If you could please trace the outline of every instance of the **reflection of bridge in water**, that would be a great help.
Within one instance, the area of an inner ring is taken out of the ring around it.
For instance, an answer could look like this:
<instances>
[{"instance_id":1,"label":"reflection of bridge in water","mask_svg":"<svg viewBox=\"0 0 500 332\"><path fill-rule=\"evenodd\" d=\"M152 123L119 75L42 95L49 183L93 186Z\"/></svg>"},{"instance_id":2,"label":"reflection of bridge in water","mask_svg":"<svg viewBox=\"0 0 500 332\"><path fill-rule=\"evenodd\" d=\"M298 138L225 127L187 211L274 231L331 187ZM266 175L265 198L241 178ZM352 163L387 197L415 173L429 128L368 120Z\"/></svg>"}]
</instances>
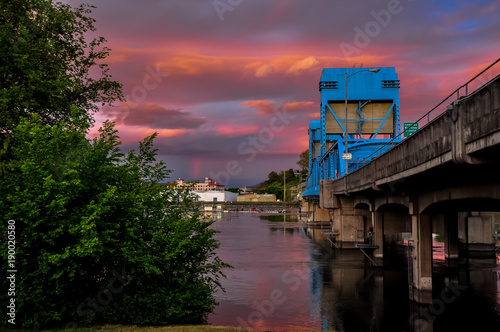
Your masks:
<instances>
[{"instance_id":1,"label":"reflection of bridge in water","mask_svg":"<svg viewBox=\"0 0 500 332\"><path fill-rule=\"evenodd\" d=\"M328 118L324 113L332 111L327 107L322 109L322 122L318 131L311 130L311 149L317 149L318 155L311 158L311 172L307 190L303 194L307 202L306 209L311 212L313 221L333 220L331 231L335 235L332 240L339 248L356 248L356 233L360 230L364 233L374 227L372 259L379 265L386 263L388 245L403 241L410 245L409 283L411 299L419 303L434 303L433 290L436 286L433 280L433 234L442 234L444 262L451 270L463 262L461 252L470 258L476 251L495 261L495 221L499 222L500 197L500 75L473 92L469 92L470 81L452 94L456 99L439 115L414 134L396 145L381 149L382 154L373 154L365 158L366 164L362 165L356 160L351 163L353 171L346 175L345 168L339 167L340 173L334 170L333 158L321 153L334 151L327 144L340 145L340 140L330 142ZM460 97L459 92L465 89L465 95ZM349 132L349 140L356 135ZM463 279L457 278L459 286Z\"/></svg>"},{"instance_id":2,"label":"reflection of bridge in water","mask_svg":"<svg viewBox=\"0 0 500 332\"><path fill-rule=\"evenodd\" d=\"M386 250L386 265L384 269L376 267L363 260L360 252L356 250L338 250L331 247L328 237L322 229L320 223L306 223L306 233L321 249L325 264L311 271L311 290L321 294L323 325L323 329L330 330L347 331L473 331L492 330L499 327L497 323L500 316L500 254L486 258L479 254L470 253L467 257L461 257L455 266L451 266L444 256L444 245L442 236L434 234L432 243L433 277L433 300L429 305L408 304L408 296L407 251L408 241L398 241L390 250ZM319 260L316 256L311 260Z\"/></svg>"}]
</instances>

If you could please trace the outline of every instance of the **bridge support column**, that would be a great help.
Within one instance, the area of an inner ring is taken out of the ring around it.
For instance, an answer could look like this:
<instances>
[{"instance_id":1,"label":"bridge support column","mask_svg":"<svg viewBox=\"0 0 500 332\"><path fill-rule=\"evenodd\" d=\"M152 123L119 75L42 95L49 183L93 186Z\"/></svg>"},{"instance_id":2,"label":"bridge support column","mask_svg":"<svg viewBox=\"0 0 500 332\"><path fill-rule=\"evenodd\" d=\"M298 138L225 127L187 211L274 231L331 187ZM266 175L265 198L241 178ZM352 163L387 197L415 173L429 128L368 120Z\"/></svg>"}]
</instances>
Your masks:
<instances>
[{"instance_id":1,"label":"bridge support column","mask_svg":"<svg viewBox=\"0 0 500 332\"><path fill-rule=\"evenodd\" d=\"M411 263L412 267L410 282L410 299L418 303L425 304L432 303L432 244L431 221L430 215L420 214L412 215L412 228L413 246L414 244L412 261Z\"/></svg>"},{"instance_id":2,"label":"bridge support column","mask_svg":"<svg viewBox=\"0 0 500 332\"><path fill-rule=\"evenodd\" d=\"M301 211L304 212L312 213L314 210L314 206L312 202L307 201L303 200L305 201L302 201Z\"/></svg>"},{"instance_id":3,"label":"bridge support column","mask_svg":"<svg viewBox=\"0 0 500 332\"><path fill-rule=\"evenodd\" d=\"M334 222L334 229L338 229L340 232L339 238L338 238L341 243L342 248L355 248L356 230L364 230L365 225L365 220L364 216L356 214L354 206L354 200L349 197L340 197L340 209L338 209L338 213L335 214Z\"/></svg>"},{"instance_id":4,"label":"bridge support column","mask_svg":"<svg viewBox=\"0 0 500 332\"><path fill-rule=\"evenodd\" d=\"M329 221L331 217L331 213L330 210L321 208L319 205L315 204L313 204L311 208L312 210L312 221Z\"/></svg>"},{"instance_id":5,"label":"bridge support column","mask_svg":"<svg viewBox=\"0 0 500 332\"><path fill-rule=\"evenodd\" d=\"M373 257L377 265L383 266L384 256L384 225L383 214L380 212L372 212L372 218L374 225L374 245L379 246L374 251Z\"/></svg>"},{"instance_id":6,"label":"bridge support column","mask_svg":"<svg viewBox=\"0 0 500 332\"><path fill-rule=\"evenodd\" d=\"M457 266L458 264L459 253L458 232L458 212L448 212L444 214L444 236L445 244L444 242L445 255L445 259L447 264L451 266Z\"/></svg>"},{"instance_id":7,"label":"bridge support column","mask_svg":"<svg viewBox=\"0 0 500 332\"><path fill-rule=\"evenodd\" d=\"M488 212L489 213L481 212L472 212L472 215L466 218L466 222L468 242L467 245L469 251L495 251L495 243L494 232L495 222L494 213Z\"/></svg>"}]
</instances>

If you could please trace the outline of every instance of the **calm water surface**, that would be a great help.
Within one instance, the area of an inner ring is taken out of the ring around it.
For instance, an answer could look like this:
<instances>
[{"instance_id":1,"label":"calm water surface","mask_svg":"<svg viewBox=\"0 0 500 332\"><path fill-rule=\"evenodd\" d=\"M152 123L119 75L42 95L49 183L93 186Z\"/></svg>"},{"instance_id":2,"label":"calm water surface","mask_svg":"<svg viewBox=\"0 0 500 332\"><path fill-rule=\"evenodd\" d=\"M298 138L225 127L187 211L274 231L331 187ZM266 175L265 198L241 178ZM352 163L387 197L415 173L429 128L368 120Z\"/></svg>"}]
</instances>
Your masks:
<instances>
[{"instance_id":1,"label":"calm water surface","mask_svg":"<svg viewBox=\"0 0 500 332\"><path fill-rule=\"evenodd\" d=\"M309 228L298 220L298 216L268 215L256 213L228 213L219 215L213 227L220 231L217 237L221 244L218 253L222 260L232 265L234 269L226 270L227 279L222 281L225 293L220 291L216 295L219 305L209 319L210 324L240 327L253 330L290 331L310 330L369 331L500 331L500 256L487 258L470 258L455 268L445 267L442 260L442 246L436 243L434 258L434 301L432 305L420 306L408 301L408 281L405 253L394 252L391 258L391 267L379 268L371 267L358 250L332 250L318 228Z\"/></svg>"}]
</instances>

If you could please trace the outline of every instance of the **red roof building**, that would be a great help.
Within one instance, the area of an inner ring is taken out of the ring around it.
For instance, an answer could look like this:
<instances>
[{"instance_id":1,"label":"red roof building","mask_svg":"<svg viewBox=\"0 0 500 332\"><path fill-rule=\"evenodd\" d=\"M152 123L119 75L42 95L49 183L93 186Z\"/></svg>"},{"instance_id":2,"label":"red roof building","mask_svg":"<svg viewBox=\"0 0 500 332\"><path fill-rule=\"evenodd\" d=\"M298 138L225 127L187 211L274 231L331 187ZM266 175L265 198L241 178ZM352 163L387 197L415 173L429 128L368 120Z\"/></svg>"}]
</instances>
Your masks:
<instances>
[{"instance_id":1,"label":"red roof building","mask_svg":"<svg viewBox=\"0 0 500 332\"><path fill-rule=\"evenodd\" d=\"M218 183L207 177L206 177L204 183L198 183L194 184L194 189L192 190L199 191L224 191L225 189L225 185ZM187 185L191 185L190 183L188 184L182 179L180 177L178 180L177 178L175 185L181 187Z\"/></svg>"},{"instance_id":2,"label":"red roof building","mask_svg":"<svg viewBox=\"0 0 500 332\"><path fill-rule=\"evenodd\" d=\"M211 179L207 177L206 177L204 183L196 183L195 185L195 189L193 190L202 191L208 191L215 190L222 191L226 190L224 185L217 182L215 182Z\"/></svg>"}]
</instances>

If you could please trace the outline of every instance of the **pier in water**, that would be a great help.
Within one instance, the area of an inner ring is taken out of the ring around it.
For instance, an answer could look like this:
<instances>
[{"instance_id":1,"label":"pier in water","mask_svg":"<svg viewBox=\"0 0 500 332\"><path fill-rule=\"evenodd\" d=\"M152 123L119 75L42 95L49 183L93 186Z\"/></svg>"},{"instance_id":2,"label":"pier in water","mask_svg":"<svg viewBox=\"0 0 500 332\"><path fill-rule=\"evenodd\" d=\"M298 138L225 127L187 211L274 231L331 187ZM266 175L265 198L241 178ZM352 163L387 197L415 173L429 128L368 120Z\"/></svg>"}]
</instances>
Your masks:
<instances>
[{"instance_id":1,"label":"pier in water","mask_svg":"<svg viewBox=\"0 0 500 332\"><path fill-rule=\"evenodd\" d=\"M221 281L226 292L219 291L216 295L219 304L208 318L209 324L240 327L251 330L282 331L304 331L319 330L360 332L365 331L500 331L500 255L461 259L458 267L449 267L444 264L442 246L437 235L434 245L433 303L429 305L417 305L408 300L408 278L405 246L396 247L389 258L390 264L382 268L372 266L359 250L340 250L332 248L318 227L309 227L296 215L233 212L214 214L217 220L212 227L220 231L216 236L221 245L218 251L220 258L235 268L224 270L228 278Z\"/></svg>"}]
</instances>

